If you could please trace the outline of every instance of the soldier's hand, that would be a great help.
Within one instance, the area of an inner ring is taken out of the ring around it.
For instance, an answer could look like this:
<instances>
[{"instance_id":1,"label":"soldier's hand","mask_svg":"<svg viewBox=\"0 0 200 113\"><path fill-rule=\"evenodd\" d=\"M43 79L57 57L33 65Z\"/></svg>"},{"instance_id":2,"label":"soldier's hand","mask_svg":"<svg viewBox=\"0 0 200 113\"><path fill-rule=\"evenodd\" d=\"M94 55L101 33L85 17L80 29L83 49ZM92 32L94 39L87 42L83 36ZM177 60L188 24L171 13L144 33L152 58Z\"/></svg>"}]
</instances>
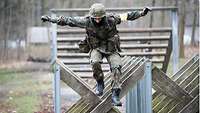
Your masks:
<instances>
[{"instance_id":1,"label":"soldier's hand","mask_svg":"<svg viewBox=\"0 0 200 113\"><path fill-rule=\"evenodd\" d=\"M43 22L50 21L50 16L45 15L41 17L41 19Z\"/></svg>"},{"instance_id":2,"label":"soldier's hand","mask_svg":"<svg viewBox=\"0 0 200 113\"><path fill-rule=\"evenodd\" d=\"M150 11L153 10L148 7L145 7L143 10L141 15L144 16Z\"/></svg>"}]
</instances>

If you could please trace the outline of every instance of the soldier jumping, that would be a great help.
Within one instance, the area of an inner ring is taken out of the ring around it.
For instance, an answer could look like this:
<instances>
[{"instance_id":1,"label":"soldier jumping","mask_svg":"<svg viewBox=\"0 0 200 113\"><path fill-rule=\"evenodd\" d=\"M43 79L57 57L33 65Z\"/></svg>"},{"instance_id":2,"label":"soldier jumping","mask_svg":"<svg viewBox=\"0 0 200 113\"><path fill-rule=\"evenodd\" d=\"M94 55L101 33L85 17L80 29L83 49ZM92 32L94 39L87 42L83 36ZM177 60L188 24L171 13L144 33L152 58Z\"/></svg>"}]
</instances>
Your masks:
<instances>
[{"instance_id":1,"label":"soldier jumping","mask_svg":"<svg viewBox=\"0 0 200 113\"><path fill-rule=\"evenodd\" d=\"M150 10L149 8L144 8L143 11L134 11L122 14L107 14L103 5L99 3L96 3L91 6L89 13L89 15L84 17L68 17L62 16L54 18L50 18L52 17L46 15L41 17L41 20L45 22L46 21L58 24L59 25L63 26L67 25L71 27L77 27L86 29L86 32L87 36L85 40L86 46L88 48L81 48L85 46L80 46L80 49L85 50L87 50L84 52L89 52L90 60L90 64L92 65L93 75L97 83L96 92L97 96L101 96L103 95L104 85L104 75L101 66L102 60L105 56L110 66L111 73L112 79L111 85L112 89L112 105L117 106L121 106L122 104L120 101L119 96L121 91L120 80L119 81L121 74L121 58L119 52L121 51L120 46L120 40L116 26L117 25L124 21L128 21L128 20L132 21L146 15Z\"/></svg>"}]
</instances>

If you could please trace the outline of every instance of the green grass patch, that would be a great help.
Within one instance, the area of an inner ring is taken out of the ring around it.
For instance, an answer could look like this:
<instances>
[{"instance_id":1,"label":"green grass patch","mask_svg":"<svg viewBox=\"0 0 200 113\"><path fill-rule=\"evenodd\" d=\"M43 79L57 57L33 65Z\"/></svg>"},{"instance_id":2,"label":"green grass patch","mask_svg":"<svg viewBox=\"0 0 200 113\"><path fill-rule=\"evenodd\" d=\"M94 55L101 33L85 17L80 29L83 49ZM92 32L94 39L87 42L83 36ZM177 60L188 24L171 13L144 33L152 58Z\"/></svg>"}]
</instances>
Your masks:
<instances>
[{"instance_id":1,"label":"green grass patch","mask_svg":"<svg viewBox=\"0 0 200 113\"><path fill-rule=\"evenodd\" d=\"M41 95L46 92L48 92L48 90L52 88L51 77L47 77L50 75L48 74L46 74L42 73L42 74L35 72L29 72L23 73L17 72L10 70L6 70L0 69L0 87L1 87L5 89L5 87L7 92L6 95L0 97L0 98L4 98L5 102L0 102L1 104L5 103L8 105L9 105L7 109L11 109L17 112L18 113L33 113L38 111L40 106L39 106L42 102L42 100ZM7 112L5 111L1 111L0 109L0 112ZM46 76L45 78L43 77Z\"/></svg>"},{"instance_id":2,"label":"green grass patch","mask_svg":"<svg viewBox=\"0 0 200 113\"><path fill-rule=\"evenodd\" d=\"M10 102L14 107L15 105L15 111L16 109L17 113L32 113L36 112L39 108L38 109L39 105L39 102L42 100L37 97L39 96L33 95L25 95L23 96L19 96L21 97L17 96L13 97L13 98Z\"/></svg>"}]
</instances>

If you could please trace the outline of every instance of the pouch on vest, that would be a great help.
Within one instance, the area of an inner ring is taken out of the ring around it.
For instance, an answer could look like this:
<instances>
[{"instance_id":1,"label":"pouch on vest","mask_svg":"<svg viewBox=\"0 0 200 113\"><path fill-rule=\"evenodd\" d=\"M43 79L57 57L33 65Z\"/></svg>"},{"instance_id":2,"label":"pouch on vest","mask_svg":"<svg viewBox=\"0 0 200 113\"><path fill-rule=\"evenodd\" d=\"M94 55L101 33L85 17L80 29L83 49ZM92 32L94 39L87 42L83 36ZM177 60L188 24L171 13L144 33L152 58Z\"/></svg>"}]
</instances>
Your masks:
<instances>
[{"instance_id":1,"label":"pouch on vest","mask_svg":"<svg viewBox=\"0 0 200 113\"><path fill-rule=\"evenodd\" d=\"M107 46L107 50L110 52L115 52L116 50L120 52L121 52L120 43L119 35L114 35L114 36L108 39Z\"/></svg>"},{"instance_id":2,"label":"pouch on vest","mask_svg":"<svg viewBox=\"0 0 200 113\"><path fill-rule=\"evenodd\" d=\"M84 40L81 40L78 44L80 52L87 53L89 52L91 48L90 47L88 40L88 39L87 35Z\"/></svg>"}]
</instances>

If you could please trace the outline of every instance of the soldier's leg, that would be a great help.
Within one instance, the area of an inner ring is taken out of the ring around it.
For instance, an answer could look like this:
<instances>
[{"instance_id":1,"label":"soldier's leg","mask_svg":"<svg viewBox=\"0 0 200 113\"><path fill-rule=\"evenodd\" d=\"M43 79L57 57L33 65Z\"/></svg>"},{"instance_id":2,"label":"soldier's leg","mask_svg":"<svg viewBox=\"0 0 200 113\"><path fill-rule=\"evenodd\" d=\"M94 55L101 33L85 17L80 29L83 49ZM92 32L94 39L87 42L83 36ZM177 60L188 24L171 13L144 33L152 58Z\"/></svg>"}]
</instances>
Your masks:
<instances>
[{"instance_id":1,"label":"soldier's leg","mask_svg":"<svg viewBox=\"0 0 200 113\"><path fill-rule=\"evenodd\" d=\"M110 65L111 71L112 81L111 85L112 89L112 104L116 106L120 106L123 104L120 101L119 97L121 90L120 78L121 76L121 64L122 64L120 55L117 53L116 53L109 55L107 58L107 59Z\"/></svg>"},{"instance_id":2,"label":"soldier's leg","mask_svg":"<svg viewBox=\"0 0 200 113\"><path fill-rule=\"evenodd\" d=\"M104 83L104 76L101 65L103 57L101 53L95 49L91 51L90 56L90 63L92 66L93 73L93 77L94 77L97 83L96 94L99 96L103 95Z\"/></svg>"}]
</instances>

